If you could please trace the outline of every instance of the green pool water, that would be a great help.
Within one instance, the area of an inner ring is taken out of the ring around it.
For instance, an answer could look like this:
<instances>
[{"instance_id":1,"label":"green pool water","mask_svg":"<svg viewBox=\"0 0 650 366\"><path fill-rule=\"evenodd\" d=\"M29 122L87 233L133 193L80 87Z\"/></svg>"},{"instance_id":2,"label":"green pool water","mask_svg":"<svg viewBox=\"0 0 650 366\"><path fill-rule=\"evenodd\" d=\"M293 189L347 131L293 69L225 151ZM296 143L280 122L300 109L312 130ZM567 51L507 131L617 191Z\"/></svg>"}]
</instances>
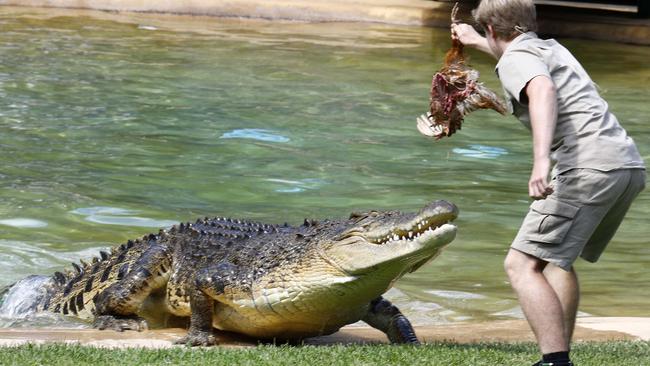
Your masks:
<instances>
[{"instance_id":1,"label":"green pool water","mask_svg":"<svg viewBox=\"0 0 650 366\"><path fill-rule=\"evenodd\" d=\"M447 199L460 207L457 238L441 257L399 281L389 295L417 325L521 316L502 268L502 260L528 206L527 189L531 146L529 134L515 119L484 110L468 117L460 133L436 143L421 136L415 128L415 118L427 110L430 76L438 68L450 41L445 30L368 24L278 22L192 17L125 15L0 7L0 287L30 274L49 274L97 251L172 224L202 216L232 216L276 223L300 223L305 218L346 217L350 212L366 209L418 209L432 199ZM640 196L599 264L576 263L583 289L582 313L604 316L649 316L649 195L645 193ZM561 40L581 60L647 160L650 156L650 48L581 40ZM490 58L471 52L471 62L488 86L500 90Z\"/></svg>"}]
</instances>

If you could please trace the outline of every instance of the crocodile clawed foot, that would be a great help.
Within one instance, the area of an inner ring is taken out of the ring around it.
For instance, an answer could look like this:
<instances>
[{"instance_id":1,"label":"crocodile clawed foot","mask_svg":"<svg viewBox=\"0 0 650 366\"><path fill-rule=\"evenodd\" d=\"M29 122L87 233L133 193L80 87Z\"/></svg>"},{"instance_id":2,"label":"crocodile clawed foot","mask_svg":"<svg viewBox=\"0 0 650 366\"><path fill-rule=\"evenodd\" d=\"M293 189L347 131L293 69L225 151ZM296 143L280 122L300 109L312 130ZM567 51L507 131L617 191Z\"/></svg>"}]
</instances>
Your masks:
<instances>
[{"instance_id":1,"label":"crocodile clawed foot","mask_svg":"<svg viewBox=\"0 0 650 366\"><path fill-rule=\"evenodd\" d=\"M211 346L217 344L217 339L215 335L211 332L205 331L190 331L186 336L174 342L175 344L193 346Z\"/></svg>"},{"instance_id":2,"label":"crocodile clawed foot","mask_svg":"<svg viewBox=\"0 0 650 366\"><path fill-rule=\"evenodd\" d=\"M146 320L140 317L132 316L134 317L117 317L110 315L104 315L98 316L94 319L93 327L102 330L108 329L113 330L120 332L127 330L143 331L148 329L148 326Z\"/></svg>"}]
</instances>

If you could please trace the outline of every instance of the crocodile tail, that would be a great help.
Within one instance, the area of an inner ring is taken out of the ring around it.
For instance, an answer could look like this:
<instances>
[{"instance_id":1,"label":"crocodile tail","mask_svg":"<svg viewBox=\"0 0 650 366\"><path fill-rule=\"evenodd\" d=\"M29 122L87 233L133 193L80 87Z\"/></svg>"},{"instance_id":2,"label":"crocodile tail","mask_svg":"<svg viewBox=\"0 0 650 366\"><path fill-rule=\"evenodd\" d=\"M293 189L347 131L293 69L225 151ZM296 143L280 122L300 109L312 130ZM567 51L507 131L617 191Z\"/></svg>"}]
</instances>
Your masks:
<instances>
[{"instance_id":1,"label":"crocodile tail","mask_svg":"<svg viewBox=\"0 0 650 366\"><path fill-rule=\"evenodd\" d=\"M166 234L162 231L158 235L154 234L145 235L141 239L129 240L125 243L111 248L110 252L100 251L98 256L92 258L87 262L82 260L78 263L72 263L70 268L63 272L55 272L52 278L56 288L44 309L57 313L76 315L82 318L89 318L93 316L94 306L93 298L113 283L120 279L130 268L132 263L138 259L143 251L160 240Z\"/></svg>"}]
</instances>

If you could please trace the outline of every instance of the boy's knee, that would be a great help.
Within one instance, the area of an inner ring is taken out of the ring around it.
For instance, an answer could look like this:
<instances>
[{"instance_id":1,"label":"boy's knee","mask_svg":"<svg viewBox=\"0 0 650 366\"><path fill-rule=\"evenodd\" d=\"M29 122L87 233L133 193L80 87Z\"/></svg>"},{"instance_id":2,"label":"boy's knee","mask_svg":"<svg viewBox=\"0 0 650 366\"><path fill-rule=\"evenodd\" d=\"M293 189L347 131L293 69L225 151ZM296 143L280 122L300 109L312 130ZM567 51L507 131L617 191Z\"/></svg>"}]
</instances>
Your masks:
<instances>
[{"instance_id":1,"label":"boy's knee","mask_svg":"<svg viewBox=\"0 0 650 366\"><path fill-rule=\"evenodd\" d=\"M537 258L514 249L510 249L504 261L504 269L511 283L515 282L519 277L534 272L542 272L546 263Z\"/></svg>"},{"instance_id":2,"label":"boy's knee","mask_svg":"<svg viewBox=\"0 0 650 366\"><path fill-rule=\"evenodd\" d=\"M505 272L508 277L512 281L513 277L515 277L518 272L517 268L519 267L519 262L515 256L510 254L514 251L510 250L506 256L503 263L504 268Z\"/></svg>"},{"instance_id":3,"label":"boy's knee","mask_svg":"<svg viewBox=\"0 0 650 366\"><path fill-rule=\"evenodd\" d=\"M522 266L521 254L517 250L511 249L510 249L505 257L503 265L504 265L504 269L508 272L517 268L518 267Z\"/></svg>"}]
</instances>

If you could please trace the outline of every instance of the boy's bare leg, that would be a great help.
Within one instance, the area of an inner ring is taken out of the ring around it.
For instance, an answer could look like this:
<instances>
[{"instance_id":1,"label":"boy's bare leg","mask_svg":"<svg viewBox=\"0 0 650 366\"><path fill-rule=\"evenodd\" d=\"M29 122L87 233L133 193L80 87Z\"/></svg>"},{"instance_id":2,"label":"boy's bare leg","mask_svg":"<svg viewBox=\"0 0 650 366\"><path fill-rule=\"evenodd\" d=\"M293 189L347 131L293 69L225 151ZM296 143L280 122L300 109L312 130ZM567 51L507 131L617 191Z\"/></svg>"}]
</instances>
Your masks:
<instances>
[{"instance_id":1,"label":"boy's bare leg","mask_svg":"<svg viewBox=\"0 0 650 366\"><path fill-rule=\"evenodd\" d=\"M547 262L514 249L510 249L505 261L505 268L511 284L517 295L523 311L536 337L540 351L544 354L567 351L569 350L569 342L565 334L564 315L562 304L555 291L548 281L543 272Z\"/></svg>"},{"instance_id":2,"label":"boy's bare leg","mask_svg":"<svg viewBox=\"0 0 650 366\"><path fill-rule=\"evenodd\" d=\"M565 333L568 342L571 342L576 320L579 303L579 284L576 272L572 266L571 271L566 271L552 264L548 264L544 270L544 274L547 280L557 295L562 305L564 316Z\"/></svg>"}]
</instances>

